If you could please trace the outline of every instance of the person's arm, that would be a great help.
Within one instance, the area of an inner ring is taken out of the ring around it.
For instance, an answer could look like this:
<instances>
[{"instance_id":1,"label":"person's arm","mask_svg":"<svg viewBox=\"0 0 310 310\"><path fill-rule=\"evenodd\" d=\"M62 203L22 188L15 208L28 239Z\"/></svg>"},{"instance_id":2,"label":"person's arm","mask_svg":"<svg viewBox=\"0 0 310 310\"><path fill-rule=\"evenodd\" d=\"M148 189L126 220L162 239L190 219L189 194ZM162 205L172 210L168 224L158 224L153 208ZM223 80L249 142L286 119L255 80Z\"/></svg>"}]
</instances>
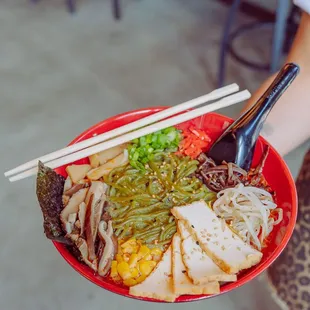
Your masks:
<instances>
[{"instance_id":1,"label":"person's arm","mask_svg":"<svg viewBox=\"0 0 310 310\"><path fill-rule=\"evenodd\" d=\"M310 50L310 15L303 12L299 28L286 62L294 62L300 66L300 73L282 96L274 107L267 119L263 129L262 134L277 150L283 157L285 155L305 141L310 137ZM276 74L264 82L260 88L256 91L248 102L244 110L248 109L261 96L271 83Z\"/></svg>"}]
</instances>

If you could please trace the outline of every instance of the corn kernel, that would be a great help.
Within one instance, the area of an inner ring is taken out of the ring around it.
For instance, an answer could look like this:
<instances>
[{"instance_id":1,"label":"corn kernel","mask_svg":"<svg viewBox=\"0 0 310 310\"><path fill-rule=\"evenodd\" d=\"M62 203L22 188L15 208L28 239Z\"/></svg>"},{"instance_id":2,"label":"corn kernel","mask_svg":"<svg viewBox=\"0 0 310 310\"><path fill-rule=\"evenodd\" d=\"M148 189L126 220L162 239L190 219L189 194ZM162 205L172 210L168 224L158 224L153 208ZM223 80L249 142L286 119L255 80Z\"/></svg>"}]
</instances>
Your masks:
<instances>
[{"instance_id":1,"label":"corn kernel","mask_svg":"<svg viewBox=\"0 0 310 310\"><path fill-rule=\"evenodd\" d=\"M154 248L152 249L151 249L150 253L153 255L162 255L162 251L158 248Z\"/></svg>"},{"instance_id":2,"label":"corn kernel","mask_svg":"<svg viewBox=\"0 0 310 310\"><path fill-rule=\"evenodd\" d=\"M132 254L131 255L128 262L130 268L132 268L136 266L138 259L138 255L134 253Z\"/></svg>"},{"instance_id":3,"label":"corn kernel","mask_svg":"<svg viewBox=\"0 0 310 310\"><path fill-rule=\"evenodd\" d=\"M119 240L118 238L118 252L119 254L123 254L122 251L121 245L122 245L124 241L123 240Z\"/></svg>"},{"instance_id":4,"label":"corn kernel","mask_svg":"<svg viewBox=\"0 0 310 310\"><path fill-rule=\"evenodd\" d=\"M148 261L142 260L139 262L139 269L141 274L147 276L151 273L153 269L156 265L156 262L152 261Z\"/></svg>"},{"instance_id":5,"label":"corn kernel","mask_svg":"<svg viewBox=\"0 0 310 310\"><path fill-rule=\"evenodd\" d=\"M124 254L125 253L129 254L136 253L137 253L138 249L138 246L136 245L129 245L131 244L127 245L127 246L122 248Z\"/></svg>"},{"instance_id":6,"label":"corn kernel","mask_svg":"<svg viewBox=\"0 0 310 310\"><path fill-rule=\"evenodd\" d=\"M143 282L146 278L153 270L160 259L162 255L162 251L158 248L150 249L139 240L130 239L126 241L120 240L117 241L119 242L118 253L116 254L115 261L112 262L111 271L111 277L114 281L118 283L122 283L127 286L132 286L137 284Z\"/></svg>"},{"instance_id":7,"label":"corn kernel","mask_svg":"<svg viewBox=\"0 0 310 310\"><path fill-rule=\"evenodd\" d=\"M127 253L125 254L123 254L122 261L129 262L130 257L131 255Z\"/></svg>"},{"instance_id":8,"label":"corn kernel","mask_svg":"<svg viewBox=\"0 0 310 310\"><path fill-rule=\"evenodd\" d=\"M123 284L126 286L130 286L128 287L133 286L137 284L137 281L134 279L130 278L125 280L124 279Z\"/></svg>"},{"instance_id":9,"label":"corn kernel","mask_svg":"<svg viewBox=\"0 0 310 310\"><path fill-rule=\"evenodd\" d=\"M118 264L117 267L118 274L120 275L123 280L129 279L131 276L130 268L129 267L128 263L124 262L122 262Z\"/></svg>"},{"instance_id":10,"label":"corn kernel","mask_svg":"<svg viewBox=\"0 0 310 310\"><path fill-rule=\"evenodd\" d=\"M118 265L117 261L113 260L115 261L112 261L111 267L111 271L110 274L112 278L114 278L118 277L117 265Z\"/></svg>"},{"instance_id":11,"label":"corn kernel","mask_svg":"<svg viewBox=\"0 0 310 310\"><path fill-rule=\"evenodd\" d=\"M139 276L139 272L137 268L132 268L130 269L131 273L131 278L135 278Z\"/></svg>"},{"instance_id":12,"label":"corn kernel","mask_svg":"<svg viewBox=\"0 0 310 310\"><path fill-rule=\"evenodd\" d=\"M153 248L150 253L151 253L151 254L153 258L153 260L158 262L161 258L162 254L162 251L161 250L157 248Z\"/></svg>"},{"instance_id":13,"label":"corn kernel","mask_svg":"<svg viewBox=\"0 0 310 310\"><path fill-rule=\"evenodd\" d=\"M128 246L135 246L137 243L135 239L130 239L125 242L121 244L121 248L124 248Z\"/></svg>"},{"instance_id":14,"label":"corn kernel","mask_svg":"<svg viewBox=\"0 0 310 310\"><path fill-rule=\"evenodd\" d=\"M120 284L124 281L123 280L119 275L116 277L112 278L115 283Z\"/></svg>"},{"instance_id":15,"label":"corn kernel","mask_svg":"<svg viewBox=\"0 0 310 310\"><path fill-rule=\"evenodd\" d=\"M116 253L116 260L119 264L120 263L124 260L123 259L122 255L118 253L117 255Z\"/></svg>"},{"instance_id":16,"label":"corn kernel","mask_svg":"<svg viewBox=\"0 0 310 310\"><path fill-rule=\"evenodd\" d=\"M150 253L150 250L147 246L143 245L142 245L139 250L138 255L139 261L142 257L143 258L148 254Z\"/></svg>"},{"instance_id":17,"label":"corn kernel","mask_svg":"<svg viewBox=\"0 0 310 310\"><path fill-rule=\"evenodd\" d=\"M143 282L146 278L146 276L144 275L139 276L137 279L136 277L136 282L139 283Z\"/></svg>"},{"instance_id":18,"label":"corn kernel","mask_svg":"<svg viewBox=\"0 0 310 310\"><path fill-rule=\"evenodd\" d=\"M143 257L144 260L149 261L153 259L151 254L147 254L147 255Z\"/></svg>"}]
</instances>

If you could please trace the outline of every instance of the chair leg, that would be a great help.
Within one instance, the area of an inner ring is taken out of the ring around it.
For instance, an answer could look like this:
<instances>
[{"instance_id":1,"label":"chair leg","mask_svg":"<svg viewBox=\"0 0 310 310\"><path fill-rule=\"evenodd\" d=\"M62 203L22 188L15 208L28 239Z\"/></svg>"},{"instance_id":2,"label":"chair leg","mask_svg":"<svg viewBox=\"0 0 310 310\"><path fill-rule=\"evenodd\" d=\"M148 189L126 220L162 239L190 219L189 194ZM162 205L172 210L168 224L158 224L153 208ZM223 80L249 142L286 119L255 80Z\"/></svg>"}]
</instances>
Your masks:
<instances>
[{"instance_id":1,"label":"chair leg","mask_svg":"<svg viewBox=\"0 0 310 310\"><path fill-rule=\"evenodd\" d=\"M276 14L276 18L273 35L272 51L271 56L271 63L270 67L271 69L271 73L272 73L276 72L279 68L285 39L287 20L291 6L291 1L289 0L278 0L278 2Z\"/></svg>"},{"instance_id":2,"label":"chair leg","mask_svg":"<svg viewBox=\"0 0 310 310\"><path fill-rule=\"evenodd\" d=\"M76 1L74 0L66 0L66 2L67 8L70 13L74 13L76 10Z\"/></svg>"},{"instance_id":3,"label":"chair leg","mask_svg":"<svg viewBox=\"0 0 310 310\"><path fill-rule=\"evenodd\" d=\"M121 5L120 0L112 0L112 9L113 15L115 20L120 20L121 18Z\"/></svg>"},{"instance_id":4,"label":"chair leg","mask_svg":"<svg viewBox=\"0 0 310 310\"><path fill-rule=\"evenodd\" d=\"M221 41L220 46L219 65L218 78L218 87L222 87L224 83L226 70L226 57L228 50L229 52L230 36L230 31L234 21L236 13L238 12L240 6L241 0L234 0L234 1L228 13L228 16L225 23L224 27Z\"/></svg>"}]
</instances>

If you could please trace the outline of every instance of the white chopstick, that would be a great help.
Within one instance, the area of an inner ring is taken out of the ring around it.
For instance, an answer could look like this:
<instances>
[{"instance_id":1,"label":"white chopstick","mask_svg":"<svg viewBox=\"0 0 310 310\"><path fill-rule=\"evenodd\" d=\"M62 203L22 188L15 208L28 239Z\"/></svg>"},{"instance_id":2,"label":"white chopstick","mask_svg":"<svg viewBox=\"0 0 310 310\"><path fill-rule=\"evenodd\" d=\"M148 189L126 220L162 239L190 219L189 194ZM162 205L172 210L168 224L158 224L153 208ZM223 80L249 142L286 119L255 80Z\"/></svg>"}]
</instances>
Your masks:
<instances>
[{"instance_id":1,"label":"white chopstick","mask_svg":"<svg viewBox=\"0 0 310 310\"><path fill-rule=\"evenodd\" d=\"M170 118L126 134L90 147L47 163L47 166L51 168L56 168L105 150L130 141L134 139L157 131L168 127L176 125L205 114L243 101L250 98L251 94L246 90L242 91L224 98L214 103L208 105ZM12 177L8 179L12 182L20 180L33 175L37 173L37 166Z\"/></svg>"},{"instance_id":2,"label":"white chopstick","mask_svg":"<svg viewBox=\"0 0 310 310\"><path fill-rule=\"evenodd\" d=\"M39 160L44 163L78 151L91 146L115 137L125 133L142 127L166 118L184 111L191 108L198 106L207 102L221 98L231 94L239 90L239 86L236 83L217 89L207 94L175 106L153 114L149 116L112 130L88 139L67 147L35 159L6 172L4 175L8 177L37 166Z\"/></svg>"}]
</instances>

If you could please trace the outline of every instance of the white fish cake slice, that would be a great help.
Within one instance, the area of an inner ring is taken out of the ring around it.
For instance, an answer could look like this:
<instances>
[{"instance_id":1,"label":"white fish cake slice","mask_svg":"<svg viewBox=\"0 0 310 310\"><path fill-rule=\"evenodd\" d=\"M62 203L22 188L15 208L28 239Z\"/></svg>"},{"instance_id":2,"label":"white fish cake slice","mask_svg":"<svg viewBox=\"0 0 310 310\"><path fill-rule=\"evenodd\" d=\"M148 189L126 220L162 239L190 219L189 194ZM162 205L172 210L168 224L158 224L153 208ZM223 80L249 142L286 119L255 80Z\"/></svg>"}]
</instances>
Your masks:
<instances>
[{"instance_id":1,"label":"white fish cake slice","mask_svg":"<svg viewBox=\"0 0 310 310\"><path fill-rule=\"evenodd\" d=\"M174 293L173 289L172 278L172 250L171 245L164 254L161 260L150 275L141 283L134 286L130 287L129 293L134 296L143 297L153 298L164 301L170 302L174 302L178 295Z\"/></svg>"},{"instance_id":2,"label":"white fish cake slice","mask_svg":"<svg viewBox=\"0 0 310 310\"><path fill-rule=\"evenodd\" d=\"M181 250L183 262L186 267L188 276L192 279L193 283L198 284L202 284L207 283L211 281L230 282L237 280L237 276L226 273L217 266L213 261L201 248L196 242L197 242L191 234L190 234L183 221L178 221L178 230L180 233L182 239L181 244Z\"/></svg>"},{"instance_id":3,"label":"white fish cake slice","mask_svg":"<svg viewBox=\"0 0 310 310\"><path fill-rule=\"evenodd\" d=\"M199 243L200 246L215 263L225 272L231 274L237 274L240 270L249 268L259 263L262 257L262 253L258 251L246 243L236 234L222 221L215 214L207 205L204 201L198 201L186 206L173 208L172 213L177 219L185 221L187 228Z\"/></svg>"},{"instance_id":4,"label":"white fish cake slice","mask_svg":"<svg viewBox=\"0 0 310 310\"><path fill-rule=\"evenodd\" d=\"M172 245L172 266L173 284L174 292L178 295L184 295L213 294L217 294L220 292L220 288L219 283L215 281L204 284L198 285L194 284L188 276L186 270L185 266L182 259L181 250L181 239L180 234L176 233L173 238Z\"/></svg>"}]
</instances>

